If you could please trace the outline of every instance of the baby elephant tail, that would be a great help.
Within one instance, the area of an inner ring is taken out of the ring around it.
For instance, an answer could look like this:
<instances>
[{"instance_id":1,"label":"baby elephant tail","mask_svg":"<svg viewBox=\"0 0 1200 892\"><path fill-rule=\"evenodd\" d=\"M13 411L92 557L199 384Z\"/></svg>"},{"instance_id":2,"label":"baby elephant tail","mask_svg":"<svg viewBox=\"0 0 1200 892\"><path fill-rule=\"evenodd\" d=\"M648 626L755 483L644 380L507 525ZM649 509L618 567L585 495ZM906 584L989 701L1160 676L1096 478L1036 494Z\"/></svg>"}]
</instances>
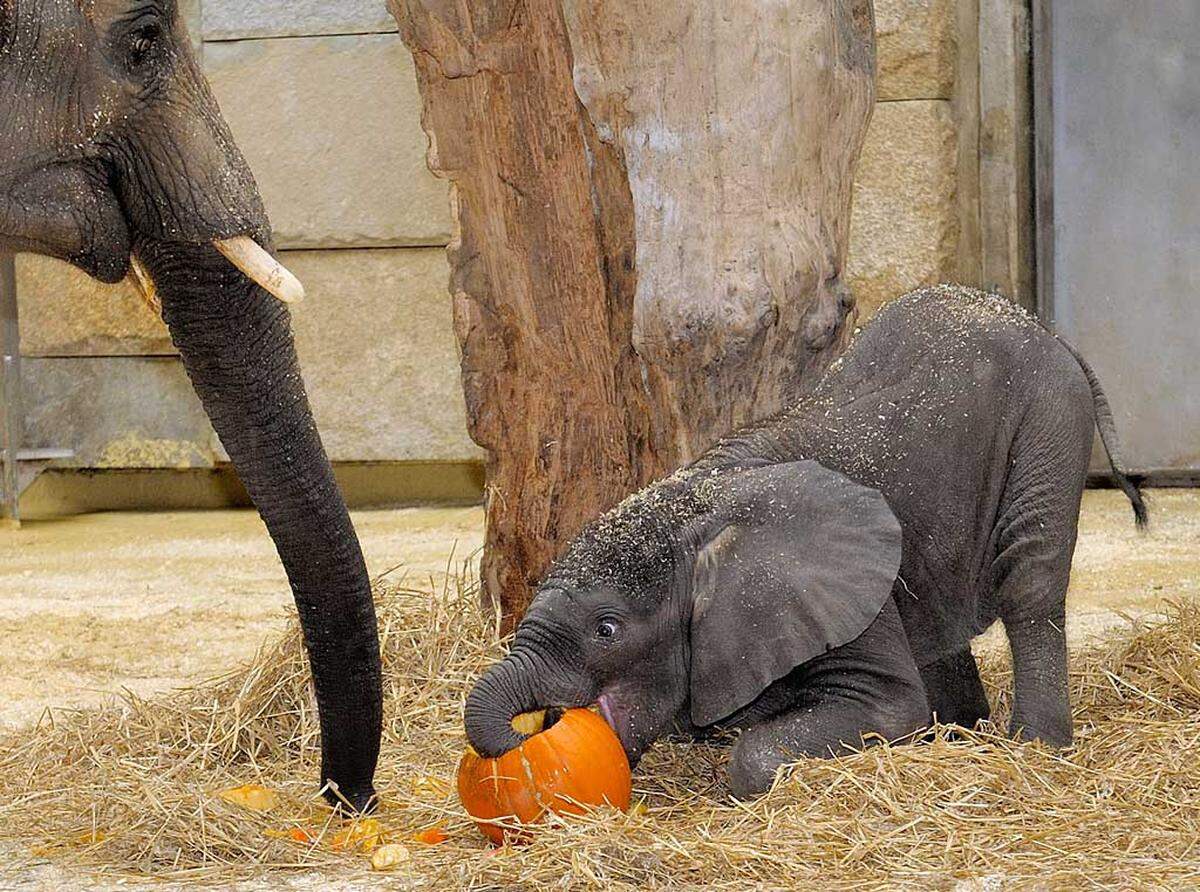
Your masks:
<instances>
[{"instance_id":1,"label":"baby elephant tail","mask_svg":"<svg viewBox=\"0 0 1200 892\"><path fill-rule=\"evenodd\" d=\"M1138 484L1129 478L1121 466L1120 445L1109 402L1096 374L1082 356L1069 344L1059 339L1076 360L1087 378L1093 397L1096 424L1115 479L1130 501L1134 512L1137 529L1145 529L1148 524L1148 513Z\"/></svg>"}]
</instances>

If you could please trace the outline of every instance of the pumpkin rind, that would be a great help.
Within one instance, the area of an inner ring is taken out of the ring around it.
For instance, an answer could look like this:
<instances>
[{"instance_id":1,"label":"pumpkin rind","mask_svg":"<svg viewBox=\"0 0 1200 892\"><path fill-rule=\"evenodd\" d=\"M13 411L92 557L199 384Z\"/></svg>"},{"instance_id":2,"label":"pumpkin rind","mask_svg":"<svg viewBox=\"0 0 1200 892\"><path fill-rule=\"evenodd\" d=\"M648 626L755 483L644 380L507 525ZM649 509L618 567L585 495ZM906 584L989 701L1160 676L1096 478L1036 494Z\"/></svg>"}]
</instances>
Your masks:
<instances>
[{"instance_id":1,"label":"pumpkin rind","mask_svg":"<svg viewBox=\"0 0 1200 892\"><path fill-rule=\"evenodd\" d=\"M554 726L525 740L522 745L496 759L483 759L469 747L460 762L457 785L460 798L484 834L498 845L505 841L506 830L487 821L505 819L527 824L536 822L548 811L565 814L579 814L588 808L607 804L627 811L631 795L631 777L627 759L616 735L602 718L585 709L568 709Z\"/></svg>"}]
</instances>

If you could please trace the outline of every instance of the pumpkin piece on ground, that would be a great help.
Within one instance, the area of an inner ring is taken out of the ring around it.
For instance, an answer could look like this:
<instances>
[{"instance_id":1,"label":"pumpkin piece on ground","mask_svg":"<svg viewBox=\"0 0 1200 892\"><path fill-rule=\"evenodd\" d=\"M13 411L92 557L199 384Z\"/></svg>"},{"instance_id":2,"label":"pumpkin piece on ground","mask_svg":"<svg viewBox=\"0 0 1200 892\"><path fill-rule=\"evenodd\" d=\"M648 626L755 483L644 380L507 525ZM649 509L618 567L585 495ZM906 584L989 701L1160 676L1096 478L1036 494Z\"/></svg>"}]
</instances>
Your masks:
<instances>
[{"instance_id":1,"label":"pumpkin piece on ground","mask_svg":"<svg viewBox=\"0 0 1200 892\"><path fill-rule=\"evenodd\" d=\"M356 851L371 852L382 843L385 832L379 820L374 818L365 818L356 821L350 826L331 835L328 846L334 851Z\"/></svg>"},{"instance_id":2,"label":"pumpkin piece on ground","mask_svg":"<svg viewBox=\"0 0 1200 892\"><path fill-rule=\"evenodd\" d=\"M446 841L449 837L440 823L426 828L414 834L413 839L417 842L427 845L437 845Z\"/></svg>"},{"instance_id":3,"label":"pumpkin piece on ground","mask_svg":"<svg viewBox=\"0 0 1200 892\"><path fill-rule=\"evenodd\" d=\"M274 791L259 784L251 783L218 791L216 795L222 800L237 806L253 811L268 811L275 807L278 801L278 796Z\"/></svg>"},{"instance_id":4,"label":"pumpkin piece on ground","mask_svg":"<svg viewBox=\"0 0 1200 892\"><path fill-rule=\"evenodd\" d=\"M314 836L304 829L300 827L293 827L281 829L267 829L263 831L263 835L268 838L275 839L287 839L296 842L306 844L312 844L315 840Z\"/></svg>"},{"instance_id":5,"label":"pumpkin piece on ground","mask_svg":"<svg viewBox=\"0 0 1200 892\"><path fill-rule=\"evenodd\" d=\"M411 854L405 846L395 843L389 843L379 847L371 854L371 868L376 871L384 871L395 870L409 865L411 861Z\"/></svg>"}]
</instances>

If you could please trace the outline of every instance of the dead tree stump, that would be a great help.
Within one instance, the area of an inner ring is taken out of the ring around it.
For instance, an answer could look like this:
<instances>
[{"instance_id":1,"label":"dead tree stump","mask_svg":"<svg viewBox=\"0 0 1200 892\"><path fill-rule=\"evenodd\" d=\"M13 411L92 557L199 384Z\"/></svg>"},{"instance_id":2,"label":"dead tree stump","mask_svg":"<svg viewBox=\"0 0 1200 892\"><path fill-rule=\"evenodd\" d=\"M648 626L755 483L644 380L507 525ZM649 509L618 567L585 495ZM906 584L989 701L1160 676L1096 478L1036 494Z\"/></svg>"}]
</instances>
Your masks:
<instances>
[{"instance_id":1,"label":"dead tree stump","mask_svg":"<svg viewBox=\"0 0 1200 892\"><path fill-rule=\"evenodd\" d=\"M487 531L483 568L485 589L513 621L557 552L583 525L631 491L695 456L727 430L775 412L794 400L843 347L853 325L853 300L841 277L848 238L852 178L874 102L873 10L870 0L786 0L747 4L707 0L388 0L416 64L433 171L450 181L457 231L449 250L455 316L471 437L488 452Z\"/></svg>"}]
</instances>

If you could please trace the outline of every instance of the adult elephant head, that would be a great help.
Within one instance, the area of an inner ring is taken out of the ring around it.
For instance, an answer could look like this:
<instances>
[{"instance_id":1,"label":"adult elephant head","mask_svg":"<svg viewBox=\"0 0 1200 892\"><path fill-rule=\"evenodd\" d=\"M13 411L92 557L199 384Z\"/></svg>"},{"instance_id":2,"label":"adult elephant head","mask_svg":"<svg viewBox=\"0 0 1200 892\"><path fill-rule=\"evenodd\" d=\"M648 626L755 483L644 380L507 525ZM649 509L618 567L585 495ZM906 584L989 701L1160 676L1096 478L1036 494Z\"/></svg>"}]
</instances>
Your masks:
<instances>
[{"instance_id":1,"label":"adult elephant head","mask_svg":"<svg viewBox=\"0 0 1200 892\"><path fill-rule=\"evenodd\" d=\"M326 794L360 809L369 807L381 725L380 663L375 613L361 551L313 421L298 367L285 300L300 296L299 284L270 258L271 232L253 177L235 145L195 60L174 0L0 0L0 250L36 252L64 259L106 283L120 281L133 265L157 289L164 316L191 380L278 548L295 596L315 683L322 735L322 779L337 785Z\"/></svg>"}]
</instances>

